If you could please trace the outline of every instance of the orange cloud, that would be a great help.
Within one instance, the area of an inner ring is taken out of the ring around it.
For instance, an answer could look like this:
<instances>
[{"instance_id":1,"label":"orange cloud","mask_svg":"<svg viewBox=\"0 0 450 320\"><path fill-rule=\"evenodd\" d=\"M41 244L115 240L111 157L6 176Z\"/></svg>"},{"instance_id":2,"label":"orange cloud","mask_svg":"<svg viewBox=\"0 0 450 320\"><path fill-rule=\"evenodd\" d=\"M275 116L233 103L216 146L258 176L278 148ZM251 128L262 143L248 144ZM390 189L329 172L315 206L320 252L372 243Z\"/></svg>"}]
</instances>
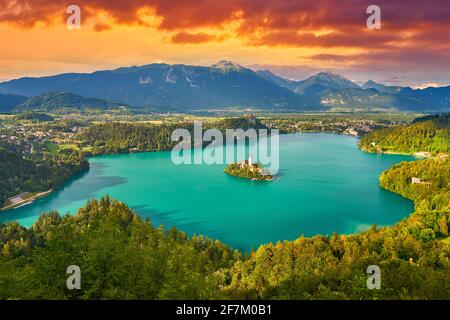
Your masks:
<instances>
[{"instance_id":1,"label":"orange cloud","mask_svg":"<svg viewBox=\"0 0 450 320\"><path fill-rule=\"evenodd\" d=\"M200 60L209 62L220 54L225 58L241 58L244 62L268 64L285 63L308 63L336 65L363 65L369 63L370 67L388 65L408 68L419 63L425 68L434 68L438 64L448 73L450 45L450 7L447 0L376 1L381 8L382 30L367 30L366 25L366 9L373 0L342 0L337 4L336 0L229 0L225 1L199 0L80 0L73 2L58 0L0 0L0 27L32 33L39 31L43 39L67 39L66 35L55 35L52 30L57 29L63 32L66 16L65 9L70 4L78 4L82 11L82 32L70 34L71 43L75 43L79 46L69 52L79 52L102 41L103 55L99 60L118 66L126 59L132 63L150 59L172 62L193 62ZM38 44L16 44L17 49L0 45L0 54L15 57L25 52L42 50ZM134 44L133 50L116 46L124 39ZM68 56L60 48L54 47L50 49L55 55ZM95 57L93 52L87 57L80 54L77 58L81 61ZM113 52L120 49L129 51L113 57ZM1 38L9 38L3 34Z\"/></svg>"},{"instance_id":2,"label":"orange cloud","mask_svg":"<svg viewBox=\"0 0 450 320\"><path fill-rule=\"evenodd\" d=\"M181 32L177 33L171 37L172 42L177 43L184 44L191 43L189 44L207 42L218 39L216 35L215 35L204 33L194 33Z\"/></svg>"},{"instance_id":3,"label":"orange cloud","mask_svg":"<svg viewBox=\"0 0 450 320\"><path fill-rule=\"evenodd\" d=\"M98 32L102 32L107 30L111 30L112 28L112 26L106 23L96 23L93 27L93 31Z\"/></svg>"},{"instance_id":4,"label":"orange cloud","mask_svg":"<svg viewBox=\"0 0 450 320\"><path fill-rule=\"evenodd\" d=\"M448 33L442 31L450 29L450 7L446 0L434 0L430 1L414 0L402 2L379 1L384 29L377 31L368 32L365 26L367 15L365 11L372 1L366 0L341 0L337 6L335 0L298 1L278 0L232 0L222 1L200 0L135 0L121 1L99 0L78 0L77 4L82 8L82 19L88 19L100 13L107 13L112 19L114 23L130 25L148 25L147 21L138 13L147 8L162 20L158 27L162 30L178 32L171 39L176 43L196 43L216 40L220 40L201 31L192 31L199 28L215 28L219 30L228 23L239 22L235 35L254 45L286 45L290 46L349 47L367 48L374 45L382 47L407 40L411 45L424 42L438 43L449 39ZM0 0L0 22L10 23L23 27L32 27L39 23L47 24L64 21L65 9L68 4L66 0ZM328 34L319 37L316 32L325 29L334 30ZM106 26L98 25L93 31L104 31Z\"/></svg>"}]
</instances>

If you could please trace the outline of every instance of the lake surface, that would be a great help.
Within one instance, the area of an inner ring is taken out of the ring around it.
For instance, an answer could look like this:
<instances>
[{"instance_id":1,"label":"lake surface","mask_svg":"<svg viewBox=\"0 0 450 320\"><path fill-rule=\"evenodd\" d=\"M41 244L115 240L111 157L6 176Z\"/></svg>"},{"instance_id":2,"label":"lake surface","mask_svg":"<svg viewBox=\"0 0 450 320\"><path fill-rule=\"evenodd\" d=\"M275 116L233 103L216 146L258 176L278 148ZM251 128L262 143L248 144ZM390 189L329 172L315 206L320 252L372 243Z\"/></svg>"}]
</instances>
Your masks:
<instances>
[{"instance_id":1,"label":"lake surface","mask_svg":"<svg viewBox=\"0 0 450 320\"><path fill-rule=\"evenodd\" d=\"M221 240L236 248L246 250L264 243L295 239L301 235L310 236L318 234L353 233L365 230L373 224L381 226L394 224L414 211L412 202L379 187L378 177L381 172L398 162L414 160L413 157L398 155L380 155L361 152L358 148L356 138L341 135L306 133L280 136L280 163L279 180L270 182L254 181L229 176L223 172L225 165L173 165L170 152L160 152L105 156L90 159L90 170L71 179L63 188L27 206L0 213L0 222L18 220L22 225L30 226L41 212L55 209L62 213L74 213L90 198L99 198L106 194L126 203L142 217L151 219L154 225L162 225L167 228L175 226L191 235L202 234Z\"/></svg>"}]
</instances>

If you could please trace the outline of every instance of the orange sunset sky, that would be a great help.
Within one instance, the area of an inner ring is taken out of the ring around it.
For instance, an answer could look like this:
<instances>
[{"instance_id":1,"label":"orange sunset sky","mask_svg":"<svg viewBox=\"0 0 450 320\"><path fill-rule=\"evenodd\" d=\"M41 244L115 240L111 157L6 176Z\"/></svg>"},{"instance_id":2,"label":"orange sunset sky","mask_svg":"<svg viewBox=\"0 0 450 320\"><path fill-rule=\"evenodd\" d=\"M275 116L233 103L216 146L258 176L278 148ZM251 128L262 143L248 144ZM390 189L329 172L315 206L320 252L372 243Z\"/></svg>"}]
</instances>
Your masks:
<instances>
[{"instance_id":1,"label":"orange sunset sky","mask_svg":"<svg viewBox=\"0 0 450 320\"><path fill-rule=\"evenodd\" d=\"M425 1L421 0L400 1L316 0L312 1L290 0L178 0L132 0L128 1L86 0L63 1L55 0L0 0L0 81L26 76L40 76L68 72L85 72L158 62L209 65L221 60L229 60L254 69L269 69L280 75L294 79L302 79L314 73L325 70L339 73L359 83L370 79L393 85L410 85L416 87L450 85L450 0ZM81 30L69 30L66 26L66 7L72 3L81 7ZM373 3L381 7L381 30L369 30L366 26L366 8Z\"/></svg>"}]
</instances>

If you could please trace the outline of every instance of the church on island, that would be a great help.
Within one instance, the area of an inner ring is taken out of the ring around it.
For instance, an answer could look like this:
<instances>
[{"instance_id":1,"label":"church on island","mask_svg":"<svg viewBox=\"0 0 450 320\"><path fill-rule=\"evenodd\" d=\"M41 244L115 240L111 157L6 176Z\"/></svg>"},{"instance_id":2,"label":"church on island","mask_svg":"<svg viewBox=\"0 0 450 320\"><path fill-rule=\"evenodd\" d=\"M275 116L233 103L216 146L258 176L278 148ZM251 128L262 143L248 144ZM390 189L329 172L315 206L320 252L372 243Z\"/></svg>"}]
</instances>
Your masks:
<instances>
[{"instance_id":1,"label":"church on island","mask_svg":"<svg viewBox=\"0 0 450 320\"><path fill-rule=\"evenodd\" d=\"M272 175L258 163L254 161L254 160L251 154L247 160L246 160L230 164L225 168L224 172L233 176L245 178L253 180L264 180L268 181L273 180Z\"/></svg>"},{"instance_id":2,"label":"church on island","mask_svg":"<svg viewBox=\"0 0 450 320\"><path fill-rule=\"evenodd\" d=\"M241 169L249 169L252 173L256 173L261 175L262 176L272 177L271 176L261 165L254 161L252 154L250 154L248 160L244 160L238 163L238 164Z\"/></svg>"},{"instance_id":3,"label":"church on island","mask_svg":"<svg viewBox=\"0 0 450 320\"><path fill-rule=\"evenodd\" d=\"M257 172L258 170L261 174L262 172L262 168L261 168L256 164L254 162L251 153L248 159L249 160L244 160L239 163L239 165L241 169L248 168L253 172Z\"/></svg>"}]
</instances>

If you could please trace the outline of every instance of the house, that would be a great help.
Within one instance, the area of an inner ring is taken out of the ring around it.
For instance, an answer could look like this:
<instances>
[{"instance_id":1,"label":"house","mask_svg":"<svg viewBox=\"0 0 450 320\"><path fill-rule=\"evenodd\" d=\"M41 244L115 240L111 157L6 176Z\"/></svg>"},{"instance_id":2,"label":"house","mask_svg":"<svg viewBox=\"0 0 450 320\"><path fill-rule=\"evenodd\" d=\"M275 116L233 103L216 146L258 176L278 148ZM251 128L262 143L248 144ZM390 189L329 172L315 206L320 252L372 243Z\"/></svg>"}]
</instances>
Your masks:
<instances>
[{"instance_id":1,"label":"house","mask_svg":"<svg viewBox=\"0 0 450 320\"><path fill-rule=\"evenodd\" d=\"M412 184L418 184L430 186L433 184L430 182L421 181L423 180L421 179L416 177L412 177Z\"/></svg>"},{"instance_id":2,"label":"house","mask_svg":"<svg viewBox=\"0 0 450 320\"><path fill-rule=\"evenodd\" d=\"M422 182L420 178L414 177L412 177L412 184L420 184Z\"/></svg>"},{"instance_id":3,"label":"house","mask_svg":"<svg viewBox=\"0 0 450 320\"><path fill-rule=\"evenodd\" d=\"M345 134L357 137L359 135L358 131L353 128L346 128L344 132Z\"/></svg>"}]
</instances>

